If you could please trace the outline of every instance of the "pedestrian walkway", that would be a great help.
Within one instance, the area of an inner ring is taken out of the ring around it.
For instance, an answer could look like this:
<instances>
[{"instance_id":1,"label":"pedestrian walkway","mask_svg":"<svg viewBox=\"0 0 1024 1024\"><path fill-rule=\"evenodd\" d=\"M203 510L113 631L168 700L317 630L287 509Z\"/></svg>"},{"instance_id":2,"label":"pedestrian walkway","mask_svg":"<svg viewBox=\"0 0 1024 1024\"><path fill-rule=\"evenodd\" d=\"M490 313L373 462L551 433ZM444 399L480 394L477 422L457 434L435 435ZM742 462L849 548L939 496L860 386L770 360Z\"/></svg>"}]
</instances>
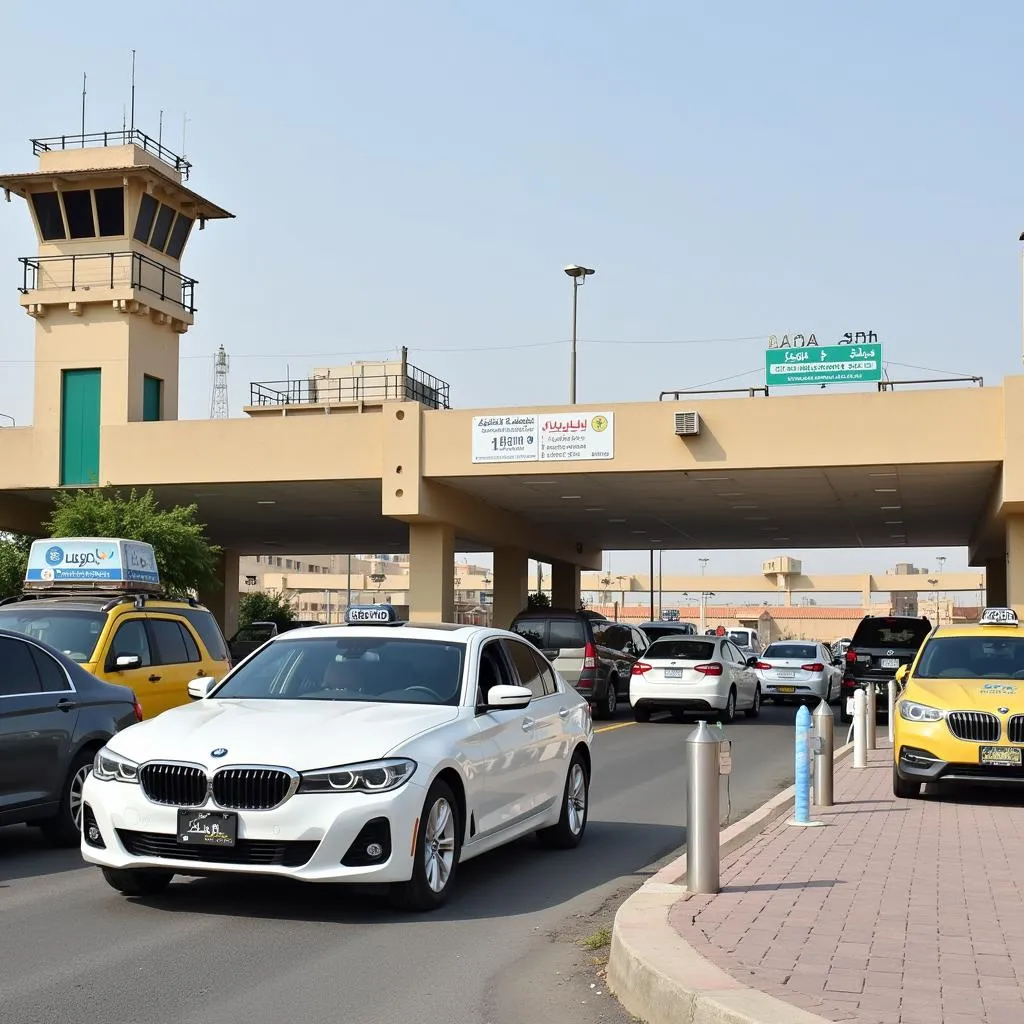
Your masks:
<instances>
[{"instance_id":1,"label":"pedestrian walkway","mask_svg":"<svg viewBox=\"0 0 1024 1024\"><path fill-rule=\"evenodd\" d=\"M1024 1018L1024 812L1018 790L950 790L918 800L896 800L891 791L891 747L869 751L869 767L855 770L847 757L836 767L834 807L811 810L824 827L791 827L788 814L722 861L721 892L713 896L684 894L667 912L676 936L736 981L829 1021L886 1024L1019 1024Z\"/></svg>"}]
</instances>

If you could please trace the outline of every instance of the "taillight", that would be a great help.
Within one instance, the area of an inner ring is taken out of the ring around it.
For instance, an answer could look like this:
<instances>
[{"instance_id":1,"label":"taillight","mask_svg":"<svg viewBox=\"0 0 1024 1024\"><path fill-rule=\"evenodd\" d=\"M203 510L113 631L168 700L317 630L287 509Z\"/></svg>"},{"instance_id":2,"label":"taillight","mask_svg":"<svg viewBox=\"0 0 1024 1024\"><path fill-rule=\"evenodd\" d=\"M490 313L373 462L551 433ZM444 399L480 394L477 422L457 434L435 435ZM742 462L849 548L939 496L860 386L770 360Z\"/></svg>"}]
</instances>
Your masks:
<instances>
[{"instance_id":1,"label":"taillight","mask_svg":"<svg viewBox=\"0 0 1024 1024\"><path fill-rule=\"evenodd\" d=\"M651 670L652 666L648 664L640 662L636 662L632 667L631 672L632 675L642 675L648 671Z\"/></svg>"},{"instance_id":2,"label":"taillight","mask_svg":"<svg viewBox=\"0 0 1024 1024\"><path fill-rule=\"evenodd\" d=\"M824 670L824 664L815 662L807 664L801 666L802 670L817 673Z\"/></svg>"},{"instance_id":3,"label":"taillight","mask_svg":"<svg viewBox=\"0 0 1024 1024\"><path fill-rule=\"evenodd\" d=\"M771 669L772 667L770 664L762 661L758 661L755 666L755 668L762 671Z\"/></svg>"},{"instance_id":4,"label":"taillight","mask_svg":"<svg viewBox=\"0 0 1024 1024\"><path fill-rule=\"evenodd\" d=\"M695 665L693 670L708 676L720 676L724 673L722 664L715 662Z\"/></svg>"},{"instance_id":5,"label":"taillight","mask_svg":"<svg viewBox=\"0 0 1024 1024\"><path fill-rule=\"evenodd\" d=\"M857 659L856 652L852 649L847 649L845 656L846 663L850 665L855 664Z\"/></svg>"},{"instance_id":6,"label":"taillight","mask_svg":"<svg viewBox=\"0 0 1024 1024\"><path fill-rule=\"evenodd\" d=\"M142 707L137 698L133 694L133 709L137 722L142 722L144 716Z\"/></svg>"},{"instance_id":7,"label":"taillight","mask_svg":"<svg viewBox=\"0 0 1024 1024\"><path fill-rule=\"evenodd\" d=\"M583 666L584 670L590 669L591 670L596 669L596 651L593 643L587 642L585 646Z\"/></svg>"}]
</instances>

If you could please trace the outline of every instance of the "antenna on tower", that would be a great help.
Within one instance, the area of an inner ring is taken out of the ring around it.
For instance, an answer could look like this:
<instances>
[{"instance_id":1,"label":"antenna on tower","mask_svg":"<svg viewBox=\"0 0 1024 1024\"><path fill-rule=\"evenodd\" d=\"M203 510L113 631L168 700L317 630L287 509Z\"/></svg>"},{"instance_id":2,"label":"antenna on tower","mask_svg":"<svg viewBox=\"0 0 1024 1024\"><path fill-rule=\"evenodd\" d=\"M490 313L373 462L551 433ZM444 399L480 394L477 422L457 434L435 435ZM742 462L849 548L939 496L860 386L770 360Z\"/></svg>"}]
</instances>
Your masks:
<instances>
[{"instance_id":1,"label":"antenna on tower","mask_svg":"<svg viewBox=\"0 0 1024 1024\"><path fill-rule=\"evenodd\" d=\"M87 76L83 71L82 101L81 110L81 121L82 147L85 147L85 134L86 112L86 86Z\"/></svg>"},{"instance_id":2,"label":"antenna on tower","mask_svg":"<svg viewBox=\"0 0 1024 1024\"><path fill-rule=\"evenodd\" d=\"M131 117L130 126L134 138L135 120L135 74L136 50L132 49L131 93Z\"/></svg>"},{"instance_id":3,"label":"antenna on tower","mask_svg":"<svg viewBox=\"0 0 1024 1024\"><path fill-rule=\"evenodd\" d=\"M214 356L214 373L210 417L216 419L224 419L229 418L228 400L228 380L229 358L222 344Z\"/></svg>"}]
</instances>

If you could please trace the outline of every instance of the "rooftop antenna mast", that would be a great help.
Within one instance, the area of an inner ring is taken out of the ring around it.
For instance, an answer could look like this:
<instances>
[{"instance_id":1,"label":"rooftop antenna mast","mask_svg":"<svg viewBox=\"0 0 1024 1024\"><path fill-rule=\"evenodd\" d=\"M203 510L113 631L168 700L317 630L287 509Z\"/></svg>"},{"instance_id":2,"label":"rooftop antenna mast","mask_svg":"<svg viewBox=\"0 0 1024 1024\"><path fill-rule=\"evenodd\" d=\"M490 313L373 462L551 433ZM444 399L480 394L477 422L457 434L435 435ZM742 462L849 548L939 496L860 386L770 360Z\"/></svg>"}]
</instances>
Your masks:
<instances>
[{"instance_id":1,"label":"rooftop antenna mast","mask_svg":"<svg viewBox=\"0 0 1024 1024\"><path fill-rule=\"evenodd\" d=\"M86 110L86 88L87 76L83 71L82 101L81 108L81 144L84 149L85 143L85 132Z\"/></svg>"},{"instance_id":2,"label":"rooftop antenna mast","mask_svg":"<svg viewBox=\"0 0 1024 1024\"><path fill-rule=\"evenodd\" d=\"M132 136L134 136L135 124L135 91L136 93L135 78L136 50L132 48L131 95L131 116L130 125Z\"/></svg>"},{"instance_id":3,"label":"rooftop antenna mast","mask_svg":"<svg viewBox=\"0 0 1024 1024\"><path fill-rule=\"evenodd\" d=\"M214 359L214 378L211 402L210 417L214 419L224 419L229 418L228 400L228 379L229 359L223 345L220 345Z\"/></svg>"},{"instance_id":4,"label":"rooftop antenna mast","mask_svg":"<svg viewBox=\"0 0 1024 1024\"><path fill-rule=\"evenodd\" d=\"M159 114L158 141L158 146L162 146L162 136L163 114L163 110L160 110Z\"/></svg>"}]
</instances>

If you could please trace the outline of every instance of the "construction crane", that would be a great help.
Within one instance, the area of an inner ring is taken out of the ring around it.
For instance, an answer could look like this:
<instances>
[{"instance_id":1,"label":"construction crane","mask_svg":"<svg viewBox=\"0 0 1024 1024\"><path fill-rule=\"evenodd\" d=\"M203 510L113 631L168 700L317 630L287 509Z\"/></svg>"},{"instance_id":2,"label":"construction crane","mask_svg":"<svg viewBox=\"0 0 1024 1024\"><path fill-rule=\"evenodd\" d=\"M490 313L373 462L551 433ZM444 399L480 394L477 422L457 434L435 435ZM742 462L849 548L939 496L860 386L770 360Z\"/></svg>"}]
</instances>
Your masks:
<instances>
[{"instance_id":1,"label":"construction crane","mask_svg":"<svg viewBox=\"0 0 1024 1024\"><path fill-rule=\"evenodd\" d=\"M229 358L222 344L214 356L214 371L210 417L220 419L229 417L228 398L228 378Z\"/></svg>"}]
</instances>

